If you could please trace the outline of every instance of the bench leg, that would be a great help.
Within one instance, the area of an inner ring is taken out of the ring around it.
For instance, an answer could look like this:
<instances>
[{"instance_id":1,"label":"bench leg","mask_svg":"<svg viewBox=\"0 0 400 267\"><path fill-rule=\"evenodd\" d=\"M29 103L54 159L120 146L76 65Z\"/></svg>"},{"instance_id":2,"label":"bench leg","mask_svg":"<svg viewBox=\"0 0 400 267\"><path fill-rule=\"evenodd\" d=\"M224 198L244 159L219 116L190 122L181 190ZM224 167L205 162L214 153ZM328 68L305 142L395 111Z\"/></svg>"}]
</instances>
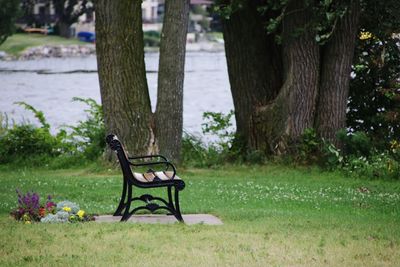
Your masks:
<instances>
[{"instance_id":1,"label":"bench leg","mask_svg":"<svg viewBox=\"0 0 400 267\"><path fill-rule=\"evenodd\" d=\"M175 186L175 215L176 219L180 222L184 222L183 218L182 217L180 210L179 199L179 191Z\"/></svg>"},{"instance_id":2,"label":"bench leg","mask_svg":"<svg viewBox=\"0 0 400 267\"><path fill-rule=\"evenodd\" d=\"M171 210L171 213L167 215L174 215L175 211L174 213L175 210L173 201L172 196L172 191L171 187L173 186L168 186L168 205Z\"/></svg>"},{"instance_id":3,"label":"bench leg","mask_svg":"<svg viewBox=\"0 0 400 267\"><path fill-rule=\"evenodd\" d=\"M127 182L124 180L122 193L120 201L118 206L116 210L113 215L114 216L121 216L123 211L126 204L125 203L127 187Z\"/></svg>"},{"instance_id":4,"label":"bench leg","mask_svg":"<svg viewBox=\"0 0 400 267\"><path fill-rule=\"evenodd\" d=\"M128 187L128 196L127 200L126 205L123 216L122 215L121 221L127 221L131 216L131 215L129 211L131 206L132 198L132 185L127 185Z\"/></svg>"}]
</instances>

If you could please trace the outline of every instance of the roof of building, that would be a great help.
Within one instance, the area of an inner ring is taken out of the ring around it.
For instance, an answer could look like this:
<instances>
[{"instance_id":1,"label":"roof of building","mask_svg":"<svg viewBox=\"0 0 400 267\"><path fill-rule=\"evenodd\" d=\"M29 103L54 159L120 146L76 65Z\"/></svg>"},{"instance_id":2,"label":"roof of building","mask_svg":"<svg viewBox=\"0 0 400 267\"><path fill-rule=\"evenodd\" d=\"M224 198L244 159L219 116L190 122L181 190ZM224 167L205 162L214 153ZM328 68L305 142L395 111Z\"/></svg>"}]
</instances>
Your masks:
<instances>
[{"instance_id":1,"label":"roof of building","mask_svg":"<svg viewBox=\"0 0 400 267\"><path fill-rule=\"evenodd\" d=\"M211 0L190 0L190 4L197 5L212 5L213 3L213 1Z\"/></svg>"}]
</instances>

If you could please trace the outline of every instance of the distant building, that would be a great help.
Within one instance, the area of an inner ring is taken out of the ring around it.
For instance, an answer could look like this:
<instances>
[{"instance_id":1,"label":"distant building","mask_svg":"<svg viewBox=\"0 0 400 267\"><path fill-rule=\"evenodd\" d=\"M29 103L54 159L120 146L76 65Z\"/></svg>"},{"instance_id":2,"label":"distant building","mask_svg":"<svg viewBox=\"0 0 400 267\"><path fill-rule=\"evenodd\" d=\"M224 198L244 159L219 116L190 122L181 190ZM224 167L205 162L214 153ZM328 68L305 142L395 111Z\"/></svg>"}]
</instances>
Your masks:
<instances>
[{"instance_id":1,"label":"distant building","mask_svg":"<svg viewBox=\"0 0 400 267\"><path fill-rule=\"evenodd\" d=\"M57 19L52 1L44 0L36 0L31 13L18 20L21 27L31 26L36 27L43 27L52 26L56 23ZM165 0L143 0L142 5L142 9L143 31L161 31L162 27L162 23L165 11ZM77 23L71 24L71 31L77 34L79 32L85 31L86 32L94 32L95 12L90 11L80 17ZM196 33L204 31L204 27L201 25L204 20L212 20L208 17L200 14L193 14L191 11L189 26L189 32ZM213 0L190 0L191 9L195 6L200 6L206 10L208 8L213 4ZM25 2L30 0L21 0Z\"/></svg>"},{"instance_id":2,"label":"distant building","mask_svg":"<svg viewBox=\"0 0 400 267\"><path fill-rule=\"evenodd\" d=\"M146 0L142 2L142 18L144 23L156 23L160 22L159 18L159 14L158 9L160 4L158 0Z\"/></svg>"}]
</instances>

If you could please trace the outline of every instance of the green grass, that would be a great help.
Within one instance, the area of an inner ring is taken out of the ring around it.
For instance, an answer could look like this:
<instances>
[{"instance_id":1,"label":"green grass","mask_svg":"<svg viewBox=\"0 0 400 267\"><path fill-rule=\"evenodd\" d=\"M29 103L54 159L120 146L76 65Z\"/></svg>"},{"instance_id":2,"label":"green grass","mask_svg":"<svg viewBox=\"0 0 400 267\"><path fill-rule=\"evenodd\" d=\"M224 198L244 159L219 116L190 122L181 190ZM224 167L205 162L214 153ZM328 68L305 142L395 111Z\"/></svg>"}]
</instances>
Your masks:
<instances>
[{"instance_id":1,"label":"green grass","mask_svg":"<svg viewBox=\"0 0 400 267\"><path fill-rule=\"evenodd\" d=\"M83 45L88 43L82 42L75 38L68 39L57 36L53 36L49 35L49 36L41 34L32 34L18 33L20 34L15 34L9 37L0 47L0 51L4 51L9 54L14 55L18 55L26 49L32 47L47 45L64 45L81 44Z\"/></svg>"},{"instance_id":2,"label":"green grass","mask_svg":"<svg viewBox=\"0 0 400 267\"><path fill-rule=\"evenodd\" d=\"M42 195L53 194L57 200L67 199L78 203L89 213L110 214L116 206L121 188L121 176L118 171L91 172L87 169L49 171L37 169L15 170L4 167L0 169L0 266L70 266L78 264L84 266L397 266L400 261L400 183L395 181L369 180L359 180L334 173L325 173L313 168L292 168L273 165L269 166L225 167L221 169L187 169L180 172L187 185L181 196L181 205L184 213L210 213L222 218L223 226L187 225L152 225L123 223L107 224L90 223L57 225L34 224L30 225L15 222L8 215L9 211L17 205L15 188L38 191Z\"/></svg>"}]
</instances>

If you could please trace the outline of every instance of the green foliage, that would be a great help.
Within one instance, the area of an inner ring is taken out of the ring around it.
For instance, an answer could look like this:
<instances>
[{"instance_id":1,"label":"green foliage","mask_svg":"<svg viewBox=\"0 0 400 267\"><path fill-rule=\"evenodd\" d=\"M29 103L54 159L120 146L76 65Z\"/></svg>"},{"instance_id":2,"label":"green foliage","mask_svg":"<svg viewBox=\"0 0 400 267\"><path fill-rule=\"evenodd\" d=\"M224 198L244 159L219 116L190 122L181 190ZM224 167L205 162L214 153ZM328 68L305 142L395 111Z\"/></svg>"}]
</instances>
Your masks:
<instances>
[{"instance_id":1,"label":"green foliage","mask_svg":"<svg viewBox=\"0 0 400 267\"><path fill-rule=\"evenodd\" d=\"M72 132L69 137L75 145L77 150L82 151L83 154L87 159L92 160L96 159L102 154L104 150L106 145L105 140L105 130L102 107L101 105L97 104L95 100L90 98L86 99L75 97L74 96L73 101L80 102L84 103L89 106L89 109L86 109L87 117L85 121L79 121L77 126L70 126Z\"/></svg>"},{"instance_id":2,"label":"green foliage","mask_svg":"<svg viewBox=\"0 0 400 267\"><path fill-rule=\"evenodd\" d=\"M20 1L18 0L0 0L0 46L7 38L7 37L13 34L15 30L15 22L17 18L20 14Z\"/></svg>"},{"instance_id":3,"label":"green foliage","mask_svg":"<svg viewBox=\"0 0 400 267\"><path fill-rule=\"evenodd\" d=\"M182 159L182 164L186 166L201 167L208 167L222 164L223 162L221 155L221 151L217 151L213 145L207 146L202 139L191 134L186 132L185 131L182 140L182 147L181 151Z\"/></svg>"},{"instance_id":4,"label":"green foliage","mask_svg":"<svg viewBox=\"0 0 400 267\"><path fill-rule=\"evenodd\" d=\"M366 133L362 132L347 133L343 131L338 134L338 138L343 142L345 153L345 158L344 165L342 165L343 169L349 173L352 173L362 177L373 178L387 178L400 179L400 161L398 147L399 149L398 143L395 139L383 149L378 149L374 144L371 139Z\"/></svg>"},{"instance_id":5,"label":"green foliage","mask_svg":"<svg viewBox=\"0 0 400 267\"><path fill-rule=\"evenodd\" d=\"M47 122L42 111L39 111L37 110L32 106L24 102L15 102L14 104L20 105L21 106L27 110L32 112L36 118L37 118L40 123L42 128L46 129L50 129L50 125Z\"/></svg>"},{"instance_id":6,"label":"green foliage","mask_svg":"<svg viewBox=\"0 0 400 267\"><path fill-rule=\"evenodd\" d=\"M148 31L144 32L144 45L150 47L159 47L160 43L160 32L156 31Z\"/></svg>"},{"instance_id":7,"label":"green foliage","mask_svg":"<svg viewBox=\"0 0 400 267\"><path fill-rule=\"evenodd\" d=\"M350 83L349 104L349 110L347 114L347 124L352 130L366 132L372 140L375 146L381 149L391 140L400 135L400 83L398 79L400 71L400 51L398 47L399 39L390 37L382 40L376 38L371 33L363 35L359 41L355 52L356 56L353 66L353 78Z\"/></svg>"},{"instance_id":8,"label":"green foliage","mask_svg":"<svg viewBox=\"0 0 400 267\"><path fill-rule=\"evenodd\" d=\"M233 0L229 1L217 0L215 5L213 7L213 11L218 14L223 18L226 19L230 19L231 15L241 9L246 3L247 5L246 0Z\"/></svg>"},{"instance_id":9,"label":"green foliage","mask_svg":"<svg viewBox=\"0 0 400 267\"><path fill-rule=\"evenodd\" d=\"M398 12L400 8L400 1L396 0L374 1L376 0L361 0L362 9L360 25L360 28L373 34L377 38L382 40L386 40L391 37L393 33L397 33L400 32L400 13Z\"/></svg>"},{"instance_id":10,"label":"green foliage","mask_svg":"<svg viewBox=\"0 0 400 267\"><path fill-rule=\"evenodd\" d=\"M1 113L0 111L0 137L4 135L9 127L9 123L7 114L5 113Z\"/></svg>"},{"instance_id":11,"label":"green foliage","mask_svg":"<svg viewBox=\"0 0 400 267\"><path fill-rule=\"evenodd\" d=\"M216 112L203 112L203 119L205 121L202 125L203 134L214 140L206 144L202 139L186 132L185 131L182 142L182 158L183 164L199 167L220 165L238 158L238 152L231 148L234 138L234 132L232 129L232 119L235 112L231 111L227 114Z\"/></svg>"},{"instance_id":12,"label":"green foliage","mask_svg":"<svg viewBox=\"0 0 400 267\"><path fill-rule=\"evenodd\" d=\"M202 125L203 134L213 136L217 138L217 140L214 144L217 150L224 151L228 150L232 147L232 143L234 138L234 131L231 130L232 124L232 118L234 113L232 109L228 114L224 114L219 112L203 112L203 120L206 120Z\"/></svg>"},{"instance_id":13,"label":"green foliage","mask_svg":"<svg viewBox=\"0 0 400 267\"><path fill-rule=\"evenodd\" d=\"M341 170L348 174L364 178L385 178L400 179L400 144L396 141L392 141L390 147L379 152L373 145L367 134L363 132L347 133L344 129L338 133L338 137L343 144L344 150L342 151L329 142L323 139L318 137L314 129L306 129L298 145L297 154L295 157L295 161L302 164L316 164L329 170Z\"/></svg>"},{"instance_id":14,"label":"green foliage","mask_svg":"<svg viewBox=\"0 0 400 267\"><path fill-rule=\"evenodd\" d=\"M348 157L344 166L343 165L343 169L350 173L354 174L359 177L368 178L398 179L400 179L400 166L399 161L397 161L387 152L382 153L375 153L368 157L361 156L359 157L352 155Z\"/></svg>"},{"instance_id":15,"label":"green foliage","mask_svg":"<svg viewBox=\"0 0 400 267\"><path fill-rule=\"evenodd\" d=\"M49 164L54 167L67 167L81 164L88 160L92 161L98 158L104 150L105 146L104 138L105 134L102 111L101 106L96 103L93 99L74 98L73 100L82 102L88 105L89 109L85 110L88 115L87 120L79 122L77 126L70 126L71 131L70 133L63 129L59 131L56 135L51 134L50 127L45 118L43 112L37 110L29 104L22 102L18 102L17 104L32 112L39 121L41 125L40 127L27 123L9 125L4 116L0 117L1 121L0 134L0 163L24 163L24 165L40 165Z\"/></svg>"},{"instance_id":16,"label":"green foliage","mask_svg":"<svg viewBox=\"0 0 400 267\"><path fill-rule=\"evenodd\" d=\"M0 163L8 163L21 160L27 160L34 157L43 156L53 157L60 154L60 145L55 137L51 135L48 129L44 128L38 128L30 124L23 124L19 125L15 125L7 131L4 135L0 137Z\"/></svg>"},{"instance_id":17,"label":"green foliage","mask_svg":"<svg viewBox=\"0 0 400 267\"><path fill-rule=\"evenodd\" d=\"M344 159L342 154L340 150L336 148L333 144L324 139L319 137L314 129L308 127L304 132L297 147L295 160L300 163L309 165L312 164L317 164L323 167L328 169L333 170L341 166Z\"/></svg>"},{"instance_id":18,"label":"green foliage","mask_svg":"<svg viewBox=\"0 0 400 267\"><path fill-rule=\"evenodd\" d=\"M343 130L338 133L338 139L343 142L345 149L346 154L348 154L358 156L362 156L366 157L370 155L372 153L373 149L373 145L370 138L369 138L365 132L361 132L347 133L347 132Z\"/></svg>"}]
</instances>

